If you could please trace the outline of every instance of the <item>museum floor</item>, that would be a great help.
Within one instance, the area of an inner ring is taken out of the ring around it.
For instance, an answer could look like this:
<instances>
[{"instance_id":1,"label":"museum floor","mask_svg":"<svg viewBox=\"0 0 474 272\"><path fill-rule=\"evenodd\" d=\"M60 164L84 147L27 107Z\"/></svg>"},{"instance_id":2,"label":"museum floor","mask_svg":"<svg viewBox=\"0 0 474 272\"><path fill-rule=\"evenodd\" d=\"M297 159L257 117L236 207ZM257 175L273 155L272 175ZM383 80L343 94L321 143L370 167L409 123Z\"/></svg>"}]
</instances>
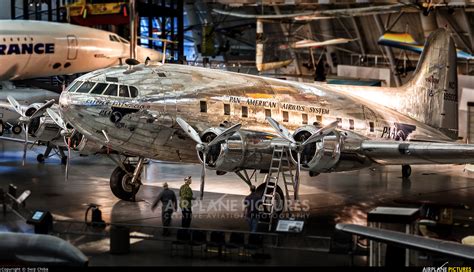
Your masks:
<instances>
[{"instance_id":1,"label":"museum floor","mask_svg":"<svg viewBox=\"0 0 474 272\"><path fill-rule=\"evenodd\" d=\"M150 161L144 170L141 188L137 196L137 202L122 201L115 198L109 188L109 177L115 166L106 156L80 157L73 153L68 181L63 178L65 168L57 157L50 158L43 164L37 163L36 156L44 148L36 147L29 151L25 167L21 165L22 147L21 143L8 143L0 141L0 187L6 190L9 184L17 185L19 193L25 190L32 190L26 208L31 210L40 209L50 211L56 220L68 220L83 221L88 202L99 204L105 222L153 226L161 226L160 208L152 212L150 204L161 189L163 182L167 182L176 193L183 182L183 176L193 175L192 189L199 200L200 165L193 165ZM402 180L400 167L378 167L353 172L323 174L311 178L305 172L302 176L301 200L308 202L308 217L301 237L331 237L336 223L350 223L365 224L366 213L378 206L401 206L400 201L427 201L464 204L470 207L474 206L474 174L464 170L464 166L441 166L412 166L413 171L410 180ZM246 231L248 227L243 215L241 203L248 191L248 186L233 174L218 176L208 170L204 199L193 211L192 228L232 231ZM114 255L109 253L109 239L70 235L63 237L80 249L90 258L90 265L235 265L235 260L208 259L181 257L169 258L169 240L132 239L130 253L125 255ZM269 265L350 265L351 257L344 255L330 254L320 249L302 246L292 248L270 248L265 252L271 257L260 261ZM472 210L454 209L454 223L447 239L458 240L474 232L474 222ZM0 231L32 232L31 226L27 225L14 213L0 214ZM180 214L176 212L171 225L179 228L181 221ZM364 265L365 259L356 257L355 264Z\"/></svg>"}]
</instances>

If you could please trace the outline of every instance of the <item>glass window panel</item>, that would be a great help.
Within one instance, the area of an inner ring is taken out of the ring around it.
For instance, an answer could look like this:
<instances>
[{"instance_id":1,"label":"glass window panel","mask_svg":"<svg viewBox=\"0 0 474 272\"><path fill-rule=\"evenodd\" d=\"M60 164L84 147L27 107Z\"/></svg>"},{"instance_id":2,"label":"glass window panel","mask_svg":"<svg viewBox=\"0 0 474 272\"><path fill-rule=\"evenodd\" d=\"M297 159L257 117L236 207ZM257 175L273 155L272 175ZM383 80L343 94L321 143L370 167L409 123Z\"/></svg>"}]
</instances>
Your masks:
<instances>
[{"instance_id":1,"label":"glass window panel","mask_svg":"<svg viewBox=\"0 0 474 272\"><path fill-rule=\"evenodd\" d=\"M75 92L80 85L80 84L84 83L81 81L77 81L75 82L69 87L67 91L70 92Z\"/></svg>"},{"instance_id":2,"label":"glass window panel","mask_svg":"<svg viewBox=\"0 0 474 272\"><path fill-rule=\"evenodd\" d=\"M119 88L119 96L122 97L129 97L128 86L126 85L120 85Z\"/></svg>"},{"instance_id":3,"label":"glass window panel","mask_svg":"<svg viewBox=\"0 0 474 272\"><path fill-rule=\"evenodd\" d=\"M242 117L248 117L248 107L246 106L242 106Z\"/></svg>"},{"instance_id":4,"label":"glass window panel","mask_svg":"<svg viewBox=\"0 0 474 272\"><path fill-rule=\"evenodd\" d=\"M230 104L224 104L224 115L230 115Z\"/></svg>"},{"instance_id":5,"label":"glass window panel","mask_svg":"<svg viewBox=\"0 0 474 272\"><path fill-rule=\"evenodd\" d=\"M117 96L118 86L115 84L110 84L104 93L104 95Z\"/></svg>"},{"instance_id":6,"label":"glass window panel","mask_svg":"<svg viewBox=\"0 0 474 272\"><path fill-rule=\"evenodd\" d=\"M91 94L102 94L105 89L107 88L108 84L106 83L98 83L91 92Z\"/></svg>"},{"instance_id":7,"label":"glass window panel","mask_svg":"<svg viewBox=\"0 0 474 272\"><path fill-rule=\"evenodd\" d=\"M138 96L138 92L137 88L133 86L129 86L130 95L133 99L133 97L137 97Z\"/></svg>"},{"instance_id":8,"label":"glass window panel","mask_svg":"<svg viewBox=\"0 0 474 272\"><path fill-rule=\"evenodd\" d=\"M97 82L84 82L84 84L83 84L78 88L76 92L79 93L88 93L93 87L96 83Z\"/></svg>"}]
</instances>

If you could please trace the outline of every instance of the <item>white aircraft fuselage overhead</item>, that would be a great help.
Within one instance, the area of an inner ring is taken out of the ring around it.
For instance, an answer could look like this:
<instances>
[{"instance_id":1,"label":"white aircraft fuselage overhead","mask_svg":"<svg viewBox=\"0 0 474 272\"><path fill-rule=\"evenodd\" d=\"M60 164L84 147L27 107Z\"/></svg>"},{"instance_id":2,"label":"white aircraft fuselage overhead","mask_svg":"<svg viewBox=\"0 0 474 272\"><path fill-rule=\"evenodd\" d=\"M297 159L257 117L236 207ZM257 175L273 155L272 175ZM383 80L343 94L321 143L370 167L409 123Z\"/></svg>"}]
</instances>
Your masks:
<instances>
[{"instance_id":1,"label":"white aircraft fuselage overhead","mask_svg":"<svg viewBox=\"0 0 474 272\"><path fill-rule=\"evenodd\" d=\"M0 20L0 80L13 80L90 72L95 70L120 64L130 57L130 45L128 41L111 32L69 24L26 20ZM162 61L162 53L153 50L137 46L137 61L144 62L148 58L152 61Z\"/></svg>"},{"instance_id":2,"label":"white aircraft fuselage overhead","mask_svg":"<svg viewBox=\"0 0 474 272\"><path fill-rule=\"evenodd\" d=\"M371 88L339 87L322 84L307 84L188 66L168 64L160 66L139 66L129 70L125 67L116 67L95 71L79 78L61 95L59 103L63 118L85 137L127 155L181 162L204 162L205 168L225 172L237 172L248 169L270 170L274 154L274 146L283 140L292 151L293 161L297 165L297 153L301 154L301 169L314 174L318 173L359 169L378 163L383 165L396 164L406 165L411 164L474 163L474 146L453 142L457 137L457 80L454 42L446 30L437 30L428 40L414 76L409 83L399 88ZM111 176L111 188L116 196L123 199L132 198L138 189L140 171L121 164ZM142 169L139 162L136 169Z\"/></svg>"}]
</instances>

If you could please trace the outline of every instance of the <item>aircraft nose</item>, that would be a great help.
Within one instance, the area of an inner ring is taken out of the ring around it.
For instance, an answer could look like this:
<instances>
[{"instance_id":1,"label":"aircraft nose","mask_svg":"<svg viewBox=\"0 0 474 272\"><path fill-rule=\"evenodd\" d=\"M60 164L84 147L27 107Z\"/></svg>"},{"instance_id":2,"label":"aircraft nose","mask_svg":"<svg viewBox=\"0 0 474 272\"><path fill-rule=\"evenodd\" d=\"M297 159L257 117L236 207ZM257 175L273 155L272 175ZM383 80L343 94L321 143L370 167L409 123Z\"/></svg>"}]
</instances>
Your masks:
<instances>
[{"instance_id":1,"label":"aircraft nose","mask_svg":"<svg viewBox=\"0 0 474 272\"><path fill-rule=\"evenodd\" d=\"M63 110L68 108L69 106L69 94L67 92L63 92L60 96L59 100L59 104L60 108L61 109Z\"/></svg>"}]
</instances>

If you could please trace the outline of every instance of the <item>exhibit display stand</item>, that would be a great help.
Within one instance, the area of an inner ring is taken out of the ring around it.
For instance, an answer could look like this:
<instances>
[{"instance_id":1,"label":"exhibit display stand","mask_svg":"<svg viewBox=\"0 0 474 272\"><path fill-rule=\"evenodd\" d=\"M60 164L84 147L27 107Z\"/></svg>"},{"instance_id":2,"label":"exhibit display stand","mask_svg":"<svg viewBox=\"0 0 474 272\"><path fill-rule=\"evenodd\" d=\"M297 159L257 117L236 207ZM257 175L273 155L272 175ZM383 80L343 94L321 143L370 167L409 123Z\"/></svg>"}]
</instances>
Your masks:
<instances>
[{"instance_id":1,"label":"exhibit display stand","mask_svg":"<svg viewBox=\"0 0 474 272\"><path fill-rule=\"evenodd\" d=\"M369 212L367 215L367 224L370 227L403 232L407 234L416 235L416 223L420 213L418 208L383 207L377 207ZM404 266L417 265L410 262L410 250L370 240L369 266Z\"/></svg>"}]
</instances>

